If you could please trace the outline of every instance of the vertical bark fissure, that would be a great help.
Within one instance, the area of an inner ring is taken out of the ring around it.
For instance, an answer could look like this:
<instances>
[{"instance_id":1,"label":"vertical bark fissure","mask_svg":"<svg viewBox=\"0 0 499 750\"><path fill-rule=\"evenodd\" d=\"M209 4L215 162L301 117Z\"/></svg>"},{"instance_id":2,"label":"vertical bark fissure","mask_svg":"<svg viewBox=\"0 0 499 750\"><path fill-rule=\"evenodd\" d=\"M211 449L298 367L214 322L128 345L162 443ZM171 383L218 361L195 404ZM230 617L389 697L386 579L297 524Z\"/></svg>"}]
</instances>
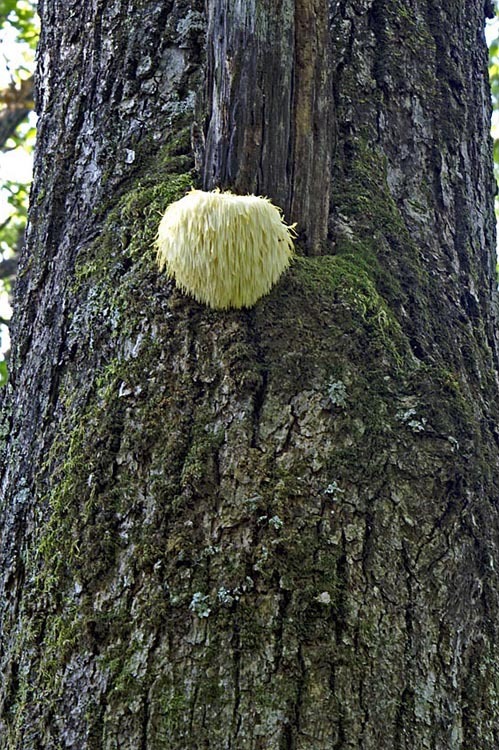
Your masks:
<instances>
[{"instance_id":1,"label":"vertical bark fissure","mask_svg":"<svg viewBox=\"0 0 499 750\"><path fill-rule=\"evenodd\" d=\"M234 691L232 715L232 728L230 736L230 742L229 747L237 748L238 737L241 725L240 707L241 697L241 661L242 657L241 650L241 642L238 622L234 621L232 645L233 651L233 671Z\"/></svg>"},{"instance_id":2,"label":"vertical bark fissure","mask_svg":"<svg viewBox=\"0 0 499 750\"><path fill-rule=\"evenodd\" d=\"M292 750L299 745L302 726L302 715L304 695L306 689L307 669L301 645L298 647L297 660L298 672L296 693L295 712Z\"/></svg>"}]
</instances>

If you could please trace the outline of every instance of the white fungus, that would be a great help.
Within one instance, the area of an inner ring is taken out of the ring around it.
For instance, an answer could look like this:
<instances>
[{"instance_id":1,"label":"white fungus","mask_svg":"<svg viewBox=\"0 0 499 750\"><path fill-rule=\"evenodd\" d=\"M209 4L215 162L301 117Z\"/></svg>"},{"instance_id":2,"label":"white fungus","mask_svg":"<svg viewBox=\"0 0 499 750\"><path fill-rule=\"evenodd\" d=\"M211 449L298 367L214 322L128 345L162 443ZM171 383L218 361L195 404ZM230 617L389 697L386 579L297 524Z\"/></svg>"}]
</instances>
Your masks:
<instances>
[{"instance_id":1,"label":"white fungus","mask_svg":"<svg viewBox=\"0 0 499 750\"><path fill-rule=\"evenodd\" d=\"M169 205L160 223L156 242L158 266L174 279L178 287L199 301L217 309L250 307L271 289L289 265L293 255L294 226L284 224L281 212L269 199L252 195L240 196L228 192L191 190L185 197Z\"/></svg>"}]
</instances>

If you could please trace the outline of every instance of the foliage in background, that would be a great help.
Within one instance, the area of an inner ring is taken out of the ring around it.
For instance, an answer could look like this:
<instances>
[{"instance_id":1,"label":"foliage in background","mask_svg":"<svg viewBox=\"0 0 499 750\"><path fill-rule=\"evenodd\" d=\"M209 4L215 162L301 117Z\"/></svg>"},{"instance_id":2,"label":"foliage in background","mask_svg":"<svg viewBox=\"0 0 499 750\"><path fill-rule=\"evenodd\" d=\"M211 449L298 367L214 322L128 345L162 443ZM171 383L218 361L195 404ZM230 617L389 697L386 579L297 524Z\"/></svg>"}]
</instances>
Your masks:
<instances>
[{"instance_id":1,"label":"foliage in background","mask_svg":"<svg viewBox=\"0 0 499 750\"><path fill-rule=\"evenodd\" d=\"M499 181L499 0L495 0L494 4L495 18L488 23L489 37L489 73L493 107L492 132L494 143L494 164L496 177ZM495 33L495 38L490 40L490 33Z\"/></svg>"},{"instance_id":2,"label":"foliage in background","mask_svg":"<svg viewBox=\"0 0 499 750\"><path fill-rule=\"evenodd\" d=\"M26 172L26 167L29 163L35 140L35 117L30 113L33 106L32 97L35 48L39 33L39 21L36 11L36 4L27 0L0 0L0 41L2 50L0 72L0 171L2 178L0 185L0 299L2 310L0 317L0 385L6 381L7 373L9 307L7 302L15 272L26 223L29 192L29 182L12 179L20 172ZM23 163L24 169L17 169Z\"/></svg>"},{"instance_id":3,"label":"foliage in background","mask_svg":"<svg viewBox=\"0 0 499 750\"><path fill-rule=\"evenodd\" d=\"M36 4L27 0L0 0L0 27L2 31L8 26L12 31L17 42L26 45L33 50L36 48L38 38L39 30L38 20L36 10ZM31 73L31 69L29 66L26 72Z\"/></svg>"}]
</instances>

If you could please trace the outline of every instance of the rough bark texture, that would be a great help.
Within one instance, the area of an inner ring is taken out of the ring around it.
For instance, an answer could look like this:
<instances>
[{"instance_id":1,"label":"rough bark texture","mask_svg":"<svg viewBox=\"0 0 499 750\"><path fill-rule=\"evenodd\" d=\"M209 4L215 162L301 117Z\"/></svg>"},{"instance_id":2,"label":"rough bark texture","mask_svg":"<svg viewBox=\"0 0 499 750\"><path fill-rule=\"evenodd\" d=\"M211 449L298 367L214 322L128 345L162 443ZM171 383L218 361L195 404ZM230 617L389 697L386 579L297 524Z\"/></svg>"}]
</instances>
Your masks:
<instances>
[{"instance_id":1,"label":"rough bark texture","mask_svg":"<svg viewBox=\"0 0 499 750\"><path fill-rule=\"evenodd\" d=\"M383 0L277 3L226 3L185 0L68 2L43 0L38 93L40 128L28 239L19 275L10 385L4 396L0 571L0 748L7 750L77 749L390 750L494 750L499 746L498 581L499 560L497 367L493 197L483 3L478 0L391 2ZM271 193L302 220L303 253L270 295L248 311L213 312L178 293L156 270L152 245L161 210L201 177L194 163L211 179ZM316 60L329 61L331 78ZM328 205L326 234L320 223Z\"/></svg>"}]
</instances>

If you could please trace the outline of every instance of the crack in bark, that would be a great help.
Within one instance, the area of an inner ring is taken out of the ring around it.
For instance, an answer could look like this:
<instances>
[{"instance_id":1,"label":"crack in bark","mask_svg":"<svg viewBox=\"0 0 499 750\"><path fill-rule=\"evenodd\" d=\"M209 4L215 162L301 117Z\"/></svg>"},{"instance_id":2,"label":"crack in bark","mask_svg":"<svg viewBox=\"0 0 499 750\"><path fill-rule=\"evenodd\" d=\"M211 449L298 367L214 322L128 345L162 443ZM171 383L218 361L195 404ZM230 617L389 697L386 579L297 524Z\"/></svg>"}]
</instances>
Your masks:
<instances>
[{"instance_id":1,"label":"crack in bark","mask_svg":"<svg viewBox=\"0 0 499 750\"><path fill-rule=\"evenodd\" d=\"M240 631L238 623L234 621L232 636L233 668L234 700L232 714L232 726L228 748L231 750L232 746L232 742L237 740L241 724L242 719L239 713L241 698L240 677L241 679L241 646Z\"/></svg>"}]
</instances>

